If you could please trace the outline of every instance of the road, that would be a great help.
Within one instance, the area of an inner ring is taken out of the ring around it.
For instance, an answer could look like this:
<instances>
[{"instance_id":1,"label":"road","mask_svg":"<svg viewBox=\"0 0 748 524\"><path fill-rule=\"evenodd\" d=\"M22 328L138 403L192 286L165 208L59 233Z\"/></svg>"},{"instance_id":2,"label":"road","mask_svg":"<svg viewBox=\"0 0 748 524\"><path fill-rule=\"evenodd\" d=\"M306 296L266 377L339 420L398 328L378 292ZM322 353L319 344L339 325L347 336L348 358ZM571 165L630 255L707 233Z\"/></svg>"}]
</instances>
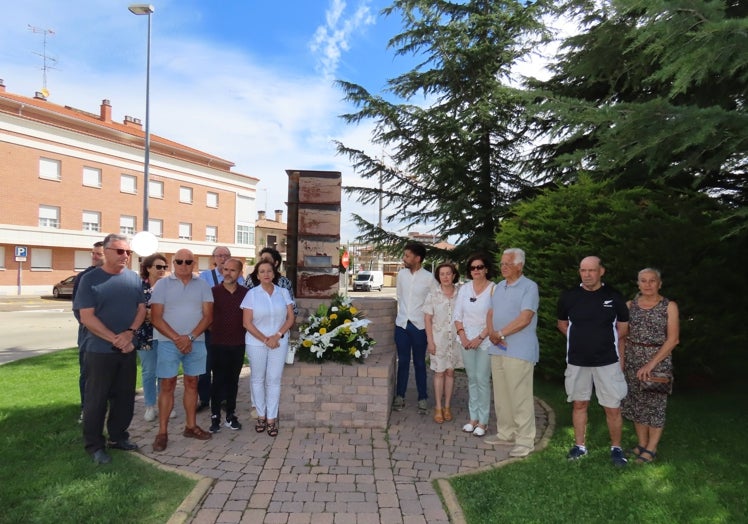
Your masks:
<instances>
[{"instance_id":1,"label":"road","mask_svg":"<svg viewBox=\"0 0 748 524\"><path fill-rule=\"evenodd\" d=\"M76 346L78 324L72 314L70 300L41 297L10 297L0 296L0 364L57 350Z\"/></svg>"},{"instance_id":2,"label":"road","mask_svg":"<svg viewBox=\"0 0 748 524\"><path fill-rule=\"evenodd\" d=\"M68 299L55 299L51 297L13 296L0 296L0 365L11 361L34 356L52 351L76 346L77 336L77 323L71 312L72 302ZM349 291L349 297L395 297L395 287L385 287L382 291L362 292Z\"/></svg>"}]
</instances>

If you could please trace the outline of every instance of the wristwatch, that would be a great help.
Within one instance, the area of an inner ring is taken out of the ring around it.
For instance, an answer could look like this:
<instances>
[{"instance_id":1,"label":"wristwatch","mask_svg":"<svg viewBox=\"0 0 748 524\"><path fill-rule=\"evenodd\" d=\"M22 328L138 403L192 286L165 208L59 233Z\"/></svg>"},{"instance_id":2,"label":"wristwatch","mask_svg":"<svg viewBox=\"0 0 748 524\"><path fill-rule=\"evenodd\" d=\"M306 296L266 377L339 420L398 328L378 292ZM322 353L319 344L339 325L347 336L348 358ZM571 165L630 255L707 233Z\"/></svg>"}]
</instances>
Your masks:
<instances>
[{"instance_id":1,"label":"wristwatch","mask_svg":"<svg viewBox=\"0 0 748 524\"><path fill-rule=\"evenodd\" d=\"M196 337L194 336L190 333L188 336L188 338L191 342L195 341Z\"/></svg>"}]
</instances>

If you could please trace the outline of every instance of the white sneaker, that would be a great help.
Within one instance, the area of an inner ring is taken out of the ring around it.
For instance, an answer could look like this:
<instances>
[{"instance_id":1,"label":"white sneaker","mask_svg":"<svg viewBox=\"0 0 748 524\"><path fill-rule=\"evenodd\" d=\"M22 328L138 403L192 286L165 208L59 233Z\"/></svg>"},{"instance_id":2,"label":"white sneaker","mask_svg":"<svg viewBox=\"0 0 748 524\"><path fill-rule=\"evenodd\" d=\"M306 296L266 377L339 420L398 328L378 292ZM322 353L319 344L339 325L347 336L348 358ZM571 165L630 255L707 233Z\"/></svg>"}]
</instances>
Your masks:
<instances>
[{"instance_id":1,"label":"white sneaker","mask_svg":"<svg viewBox=\"0 0 748 524\"><path fill-rule=\"evenodd\" d=\"M478 437L482 437L486 434L486 430L483 428L479 426L477 426L473 429L475 430L472 432L473 435Z\"/></svg>"},{"instance_id":2,"label":"white sneaker","mask_svg":"<svg viewBox=\"0 0 748 524\"><path fill-rule=\"evenodd\" d=\"M469 422L462 427L462 431L465 432L469 433L473 433L475 429L475 426L474 426Z\"/></svg>"},{"instance_id":3,"label":"white sneaker","mask_svg":"<svg viewBox=\"0 0 748 524\"><path fill-rule=\"evenodd\" d=\"M144 416L144 420L150 422L155 420L157 413L155 406L147 406L145 410Z\"/></svg>"}]
</instances>

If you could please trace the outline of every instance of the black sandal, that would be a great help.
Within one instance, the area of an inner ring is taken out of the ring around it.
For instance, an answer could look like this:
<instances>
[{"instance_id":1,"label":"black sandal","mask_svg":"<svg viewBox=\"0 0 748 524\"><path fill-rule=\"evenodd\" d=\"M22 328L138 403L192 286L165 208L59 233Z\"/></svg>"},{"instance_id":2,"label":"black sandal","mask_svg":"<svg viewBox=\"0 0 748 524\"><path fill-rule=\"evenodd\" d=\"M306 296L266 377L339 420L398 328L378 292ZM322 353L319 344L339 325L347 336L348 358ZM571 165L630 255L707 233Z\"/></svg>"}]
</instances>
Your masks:
<instances>
[{"instance_id":1,"label":"black sandal","mask_svg":"<svg viewBox=\"0 0 748 524\"><path fill-rule=\"evenodd\" d=\"M276 437L278 434L278 426L276 422L272 422L267 424L267 434L272 437Z\"/></svg>"},{"instance_id":2,"label":"black sandal","mask_svg":"<svg viewBox=\"0 0 748 524\"><path fill-rule=\"evenodd\" d=\"M258 418L256 422L256 424L255 429L257 433L261 433L265 431L268 427L267 422L265 418Z\"/></svg>"}]
</instances>

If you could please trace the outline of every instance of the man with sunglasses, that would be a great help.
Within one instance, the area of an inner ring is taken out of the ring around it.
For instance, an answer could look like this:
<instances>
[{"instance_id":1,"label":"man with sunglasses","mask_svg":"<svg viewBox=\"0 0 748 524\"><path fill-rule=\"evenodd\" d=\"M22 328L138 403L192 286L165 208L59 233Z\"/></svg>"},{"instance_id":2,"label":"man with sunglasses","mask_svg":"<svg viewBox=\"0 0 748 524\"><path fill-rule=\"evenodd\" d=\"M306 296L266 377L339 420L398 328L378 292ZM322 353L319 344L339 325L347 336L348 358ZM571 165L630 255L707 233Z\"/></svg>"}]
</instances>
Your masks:
<instances>
[{"instance_id":1,"label":"man with sunglasses","mask_svg":"<svg viewBox=\"0 0 748 524\"><path fill-rule=\"evenodd\" d=\"M209 284L194 274L194 254L188 249L179 249L174 256L174 270L172 274L159 280L154 287L151 299L151 321L155 329L154 338L159 341L157 372L160 382L158 405L159 409L159 431L153 444L153 451L163 451L167 448L169 415L173 408L178 369L181 363L184 373L184 392L183 403L186 414L186 426L183 432L183 437L207 440L211 438L211 434L196 425L198 376L205 372L207 354L203 332L211 325L213 316L213 296Z\"/></svg>"},{"instance_id":2,"label":"man with sunglasses","mask_svg":"<svg viewBox=\"0 0 748 524\"><path fill-rule=\"evenodd\" d=\"M81 277L73 307L80 312L80 321L86 328L82 341L83 349L86 353L85 362L86 373L83 433L85 448L97 464L111 463L111 457L105 452L105 446L128 451L134 450L138 447L129 440L128 428L133 418L137 366L133 335L143 322L146 312L145 297L139 275L128 268L132 252L126 237L118 234L110 234L103 240L104 264ZM105 420L109 439L108 444L103 435Z\"/></svg>"}]
</instances>

